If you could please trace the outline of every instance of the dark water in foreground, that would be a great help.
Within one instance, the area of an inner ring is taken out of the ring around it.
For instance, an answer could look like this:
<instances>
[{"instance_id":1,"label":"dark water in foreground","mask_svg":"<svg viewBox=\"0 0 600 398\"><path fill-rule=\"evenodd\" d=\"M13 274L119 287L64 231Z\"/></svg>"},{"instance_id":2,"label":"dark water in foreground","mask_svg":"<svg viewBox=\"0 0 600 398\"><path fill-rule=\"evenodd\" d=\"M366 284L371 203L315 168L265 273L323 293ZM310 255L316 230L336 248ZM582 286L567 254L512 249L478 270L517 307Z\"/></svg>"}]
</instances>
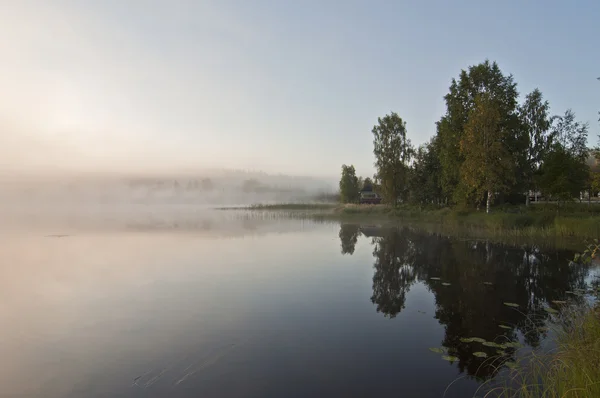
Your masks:
<instances>
[{"instance_id":1,"label":"dark water in foreground","mask_svg":"<svg viewBox=\"0 0 600 398\"><path fill-rule=\"evenodd\" d=\"M500 370L472 354L475 350L494 356L499 349L460 342L461 337L475 337L498 342L519 341L533 347L543 341L545 331L524 318L528 315L541 325L550 315L542 308L553 300L565 300L565 292L584 287L588 268L568 264L574 253L525 247L515 247L423 234L408 229L266 220L258 222L245 220L235 234L212 233L210 226L182 231L172 228L88 231L62 237L30 232L2 235L0 266L0 397L274 397L441 397L451 382L457 380L446 392L447 397L471 396L481 382L496 375ZM432 346L442 348L455 359L449 362L429 350ZM505 359L516 355L512 347L504 351ZM519 304L519 312L502 303Z\"/></svg>"}]
</instances>

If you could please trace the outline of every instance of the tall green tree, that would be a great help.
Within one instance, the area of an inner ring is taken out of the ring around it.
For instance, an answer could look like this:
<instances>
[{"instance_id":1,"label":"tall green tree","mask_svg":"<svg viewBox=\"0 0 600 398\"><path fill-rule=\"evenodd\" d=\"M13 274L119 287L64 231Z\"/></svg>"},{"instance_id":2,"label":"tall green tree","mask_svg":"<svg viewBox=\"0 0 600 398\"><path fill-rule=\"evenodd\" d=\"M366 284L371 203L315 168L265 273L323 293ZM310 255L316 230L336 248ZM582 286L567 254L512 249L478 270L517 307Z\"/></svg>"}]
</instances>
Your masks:
<instances>
[{"instance_id":1,"label":"tall green tree","mask_svg":"<svg viewBox=\"0 0 600 398\"><path fill-rule=\"evenodd\" d=\"M592 149L590 158L588 161L589 170L588 189L588 204L590 204L592 197L596 197L600 191L600 144ZM598 137L600 142L600 133Z\"/></svg>"},{"instance_id":2,"label":"tall green tree","mask_svg":"<svg viewBox=\"0 0 600 398\"><path fill-rule=\"evenodd\" d=\"M392 112L391 114L378 119L378 124L373 127L372 131L374 138L373 142L374 146L375 164L377 172L377 178L381 186L382 193L387 201L395 205L398 203L398 199L406 199L408 191L408 172L409 164L414 152L411 142L406 135L406 124L397 113Z\"/></svg>"},{"instance_id":3,"label":"tall green tree","mask_svg":"<svg viewBox=\"0 0 600 398\"><path fill-rule=\"evenodd\" d=\"M562 116L554 116L552 120L552 127L553 145L544 162L540 179L542 188L545 193L557 200L559 204L579 196L582 191L590 188L590 169L586 162L591 154L587 146L587 140L589 124L577 122L574 111L568 108Z\"/></svg>"},{"instance_id":4,"label":"tall green tree","mask_svg":"<svg viewBox=\"0 0 600 398\"><path fill-rule=\"evenodd\" d=\"M460 145L461 154L465 157L461 167L461 176L463 183L469 187L478 202L486 198L486 211L488 214L496 193L505 190L514 183L515 177L514 171L515 165L514 159L505 143L511 132L502 122L502 108L499 99L494 98L491 93L481 93L475 100L474 107L470 113Z\"/></svg>"},{"instance_id":5,"label":"tall green tree","mask_svg":"<svg viewBox=\"0 0 600 398\"><path fill-rule=\"evenodd\" d=\"M370 177L366 177L363 182L362 184L362 188L360 188L364 191L373 191L373 182L371 178Z\"/></svg>"},{"instance_id":6,"label":"tall green tree","mask_svg":"<svg viewBox=\"0 0 600 398\"><path fill-rule=\"evenodd\" d=\"M358 201L359 191L359 183L354 166L352 165L348 166L344 164L342 168L341 178L339 183L340 195L340 200L344 203L353 203Z\"/></svg>"},{"instance_id":7,"label":"tall green tree","mask_svg":"<svg viewBox=\"0 0 600 398\"><path fill-rule=\"evenodd\" d=\"M525 188L529 190L537 191L536 183L536 178L539 174L542 160L550 148L552 140L552 134L550 133L551 121L549 114L549 105L548 101L543 101L543 97L541 91L536 88L525 97L524 103L520 106L518 111L522 128L525 133L524 137L527 143L526 159L522 170ZM529 205L529 192L526 195L526 205Z\"/></svg>"},{"instance_id":8,"label":"tall green tree","mask_svg":"<svg viewBox=\"0 0 600 398\"><path fill-rule=\"evenodd\" d=\"M410 187L410 197L412 202L422 204L440 203L442 192L440 181L441 166L439 161L437 141L435 136L427 143L420 146L416 152L411 169Z\"/></svg>"},{"instance_id":9,"label":"tall green tree","mask_svg":"<svg viewBox=\"0 0 600 398\"><path fill-rule=\"evenodd\" d=\"M587 140L589 127L588 123L581 123L576 121L574 112L570 109L568 109L563 116L554 116L553 119L552 133L556 142L560 145L570 154L584 163L589 156L590 152L587 146Z\"/></svg>"},{"instance_id":10,"label":"tall green tree","mask_svg":"<svg viewBox=\"0 0 600 398\"><path fill-rule=\"evenodd\" d=\"M465 133L465 128L479 95L485 93L496 101L499 115L498 123L504 133L503 143L513 158L513 162L518 165L524 164L524 156L526 145L524 134L520 128L517 107L518 92L512 75L504 75L496 62L487 61L470 67L466 70L462 70L458 78L452 80L448 94L444 97L446 104L446 113L437 124L437 135L439 142L439 156L441 167L440 183L447 201L449 202L462 200L465 195L469 193L468 187L462 186L461 166L464 160L464 154L459 147ZM512 189L514 189L519 179L515 178Z\"/></svg>"},{"instance_id":11,"label":"tall green tree","mask_svg":"<svg viewBox=\"0 0 600 398\"><path fill-rule=\"evenodd\" d=\"M591 187L590 192L590 196L594 196L599 194L597 193L600 193L600 172L590 172L590 178L591 184L590 182Z\"/></svg>"},{"instance_id":12,"label":"tall green tree","mask_svg":"<svg viewBox=\"0 0 600 398\"><path fill-rule=\"evenodd\" d=\"M548 196L557 201L558 205L562 202L572 201L576 197L586 188L589 177L589 168L586 163L562 145L557 143L552 148L545 158L541 168L540 187L543 193Z\"/></svg>"}]
</instances>

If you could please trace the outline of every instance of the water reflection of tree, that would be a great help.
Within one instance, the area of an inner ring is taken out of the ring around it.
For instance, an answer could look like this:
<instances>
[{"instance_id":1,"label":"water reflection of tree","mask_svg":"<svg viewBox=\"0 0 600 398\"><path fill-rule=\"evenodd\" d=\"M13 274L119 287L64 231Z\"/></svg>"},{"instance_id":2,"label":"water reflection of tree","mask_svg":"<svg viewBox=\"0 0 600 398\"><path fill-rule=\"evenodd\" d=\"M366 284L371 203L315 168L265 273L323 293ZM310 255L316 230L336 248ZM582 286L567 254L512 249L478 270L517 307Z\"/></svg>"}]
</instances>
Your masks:
<instances>
[{"instance_id":1,"label":"water reflection of tree","mask_svg":"<svg viewBox=\"0 0 600 398\"><path fill-rule=\"evenodd\" d=\"M377 311L391 318L397 315L404 307L406 295L411 285L419 280L425 284L435 296L436 308L435 316L445 328L445 336L442 343L452 355L459 358L458 366L461 371L480 378L490 378L497 370L492 361L472 356L474 351L484 351L490 356L498 355L496 348L461 342L463 337L477 337L500 343L517 340L517 331L524 335L525 342L532 346L538 345L545 332L543 326L549 315L543 308L554 300L564 300L564 292L583 286L587 268L568 264L572 254L562 251L542 251L535 247L516 248L511 246L481 242L452 240L440 235L427 235L406 228L382 231L381 237L373 238L374 272L372 302L377 305ZM518 310L505 306L505 302L519 304ZM512 355L514 350L506 349L506 358ZM507 325L512 329L503 329L498 325ZM429 279L432 277L442 278L440 281Z\"/></svg>"},{"instance_id":2,"label":"water reflection of tree","mask_svg":"<svg viewBox=\"0 0 600 398\"><path fill-rule=\"evenodd\" d=\"M360 233L360 226L355 224L341 224L340 227L339 236L341 243L341 254L348 254L352 255L355 250L355 246L358 240Z\"/></svg>"},{"instance_id":3,"label":"water reflection of tree","mask_svg":"<svg viewBox=\"0 0 600 398\"><path fill-rule=\"evenodd\" d=\"M382 312L385 316L393 318L404 308L406 295L410 287L416 279L416 268L412 266L412 258L414 254L414 244L409 240L405 230L391 229L385 232L383 236L373 238L375 263L374 264L375 272L373 278L373 293L371 300L376 306L378 312Z\"/></svg>"}]
</instances>

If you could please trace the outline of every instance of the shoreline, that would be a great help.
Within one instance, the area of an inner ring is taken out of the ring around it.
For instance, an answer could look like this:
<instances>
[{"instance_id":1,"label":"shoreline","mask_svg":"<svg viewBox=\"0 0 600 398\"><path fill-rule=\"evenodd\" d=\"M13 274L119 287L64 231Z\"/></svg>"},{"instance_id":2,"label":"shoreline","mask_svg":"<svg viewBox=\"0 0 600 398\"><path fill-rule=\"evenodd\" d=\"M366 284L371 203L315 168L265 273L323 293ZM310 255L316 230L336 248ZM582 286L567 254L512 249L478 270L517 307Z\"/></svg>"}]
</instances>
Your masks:
<instances>
[{"instance_id":1,"label":"shoreline","mask_svg":"<svg viewBox=\"0 0 600 398\"><path fill-rule=\"evenodd\" d=\"M400 206L395 208L385 205L367 205L324 203L280 203L278 204L259 204L242 207L222 207L217 210L237 210L278 213L286 216L318 220L327 220L351 223L372 223L414 226L432 232L446 233L454 236L474 237L507 241L515 240L522 244L524 240L538 240L560 246L580 247L583 242L600 238L600 207L591 211L584 205L574 204L557 213L556 208L548 205L538 205L528 208L517 206L496 209L488 215L483 211L468 211L452 208L420 208L413 206Z\"/></svg>"}]
</instances>

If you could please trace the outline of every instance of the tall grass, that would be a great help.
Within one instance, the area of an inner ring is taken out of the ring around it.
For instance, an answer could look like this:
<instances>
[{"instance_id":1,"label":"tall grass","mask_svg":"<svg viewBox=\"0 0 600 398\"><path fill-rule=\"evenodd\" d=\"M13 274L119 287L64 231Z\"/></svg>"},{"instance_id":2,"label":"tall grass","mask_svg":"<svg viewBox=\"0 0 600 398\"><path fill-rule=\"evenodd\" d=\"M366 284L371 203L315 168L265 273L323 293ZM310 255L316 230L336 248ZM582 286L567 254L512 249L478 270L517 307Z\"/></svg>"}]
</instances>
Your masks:
<instances>
[{"instance_id":1,"label":"tall grass","mask_svg":"<svg viewBox=\"0 0 600 398\"><path fill-rule=\"evenodd\" d=\"M487 214L483 211L445 208L429 208L410 206L390 207L383 205L372 206L366 205L351 205L339 206L328 216L334 218L363 220L394 220L437 224L449 227L458 228L479 229L495 235L504 235L518 237L527 237L546 238L559 237L596 238L600 237L600 205L589 206L581 204L573 204L558 213L556 207L548 205L516 206L495 209L491 214Z\"/></svg>"},{"instance_id":2,"label":"tall grass","mask_svg":"<svg viewBox=\"0 0 600 398\"><path fill-rule=\"evenodd\" d=\"M397 207L382 205L367 205L324 203L281 203L279 204L261 204L236 209L256 211L273 211L282 216L288 215L295 218L303 217L321 220L329 220L355 222L407 223L424 228L434 227L453 235L471 235L483 238L497 238L505 240L526 238L530 239L552 241L564 241L569 238L586 239L600 238L600 204L591 205L574 203L562 206L559 213L555 204L539 204L528 206L514 206L496 207L491 214L471 209L430 207L405 205Z\"/></svg>"},{"instance_id":3,"label":"tall grass","mask_svg":"<svg viewBox=\"0 0 600 398\"><path fill-rule=\"evenodd\" d=\"M484 397L507 398L559 398L578 397L593 398L600 397L600 301L600 281L594 281L588 290L576 290L572 293L582 299L569 302L553 302L561 307L558 311L550 307L546 309L555 315L549 325L551 332L549 336L550 349L534 350L520 359L520 365L511 366L509 373L502 376L495 386L488 386ZM575 261L586 263L594 261L600 252L600 244L596 241L588 245L584 252L575 256ZM535 325L534 319L528 319Z\"/></svg>"},{"instance_id":4,"label":"tall grass","mask_svg":"<svg viewBox=\"0 0 600 398\"><path fill-rule=\"evenodd\" d=\"M272 211L281 210L285 211L302 210L331 210L336 208L338 204L326 203L281 203L279 204L256 204L249 207L250 210L274 210Z\"/></svg>"},{"instance_id":5,"label":"tall grass","mask_svg":"<svg viewBox=\"0 0 600 398\"><path fill-rule=\"evenodd\" d=\"M587 306L574 306L562 311L555 324L552 328L554 336L552 340L554 348L546 352L533 351L521 360L519 365L504 376L499 384L488 389L484 396L499 398L548 398L581 397L595 398L600 397L600 310L598 306L587 305Z\"/></svg>"},{"instance_id":6,"label":"tall grass","mask_svg":"<svg viewBox=\"0 0 600 398\"><path fill-rule=\"evenodd\" d=\"M277 203L273 204L256 204L248 206L228 207L217 207L216 210L244 210L267 211L293 211L300 210L307 211L328 210L332 210L339 206L338 204L328 203Z\"/></svg>"}]
</instances>

